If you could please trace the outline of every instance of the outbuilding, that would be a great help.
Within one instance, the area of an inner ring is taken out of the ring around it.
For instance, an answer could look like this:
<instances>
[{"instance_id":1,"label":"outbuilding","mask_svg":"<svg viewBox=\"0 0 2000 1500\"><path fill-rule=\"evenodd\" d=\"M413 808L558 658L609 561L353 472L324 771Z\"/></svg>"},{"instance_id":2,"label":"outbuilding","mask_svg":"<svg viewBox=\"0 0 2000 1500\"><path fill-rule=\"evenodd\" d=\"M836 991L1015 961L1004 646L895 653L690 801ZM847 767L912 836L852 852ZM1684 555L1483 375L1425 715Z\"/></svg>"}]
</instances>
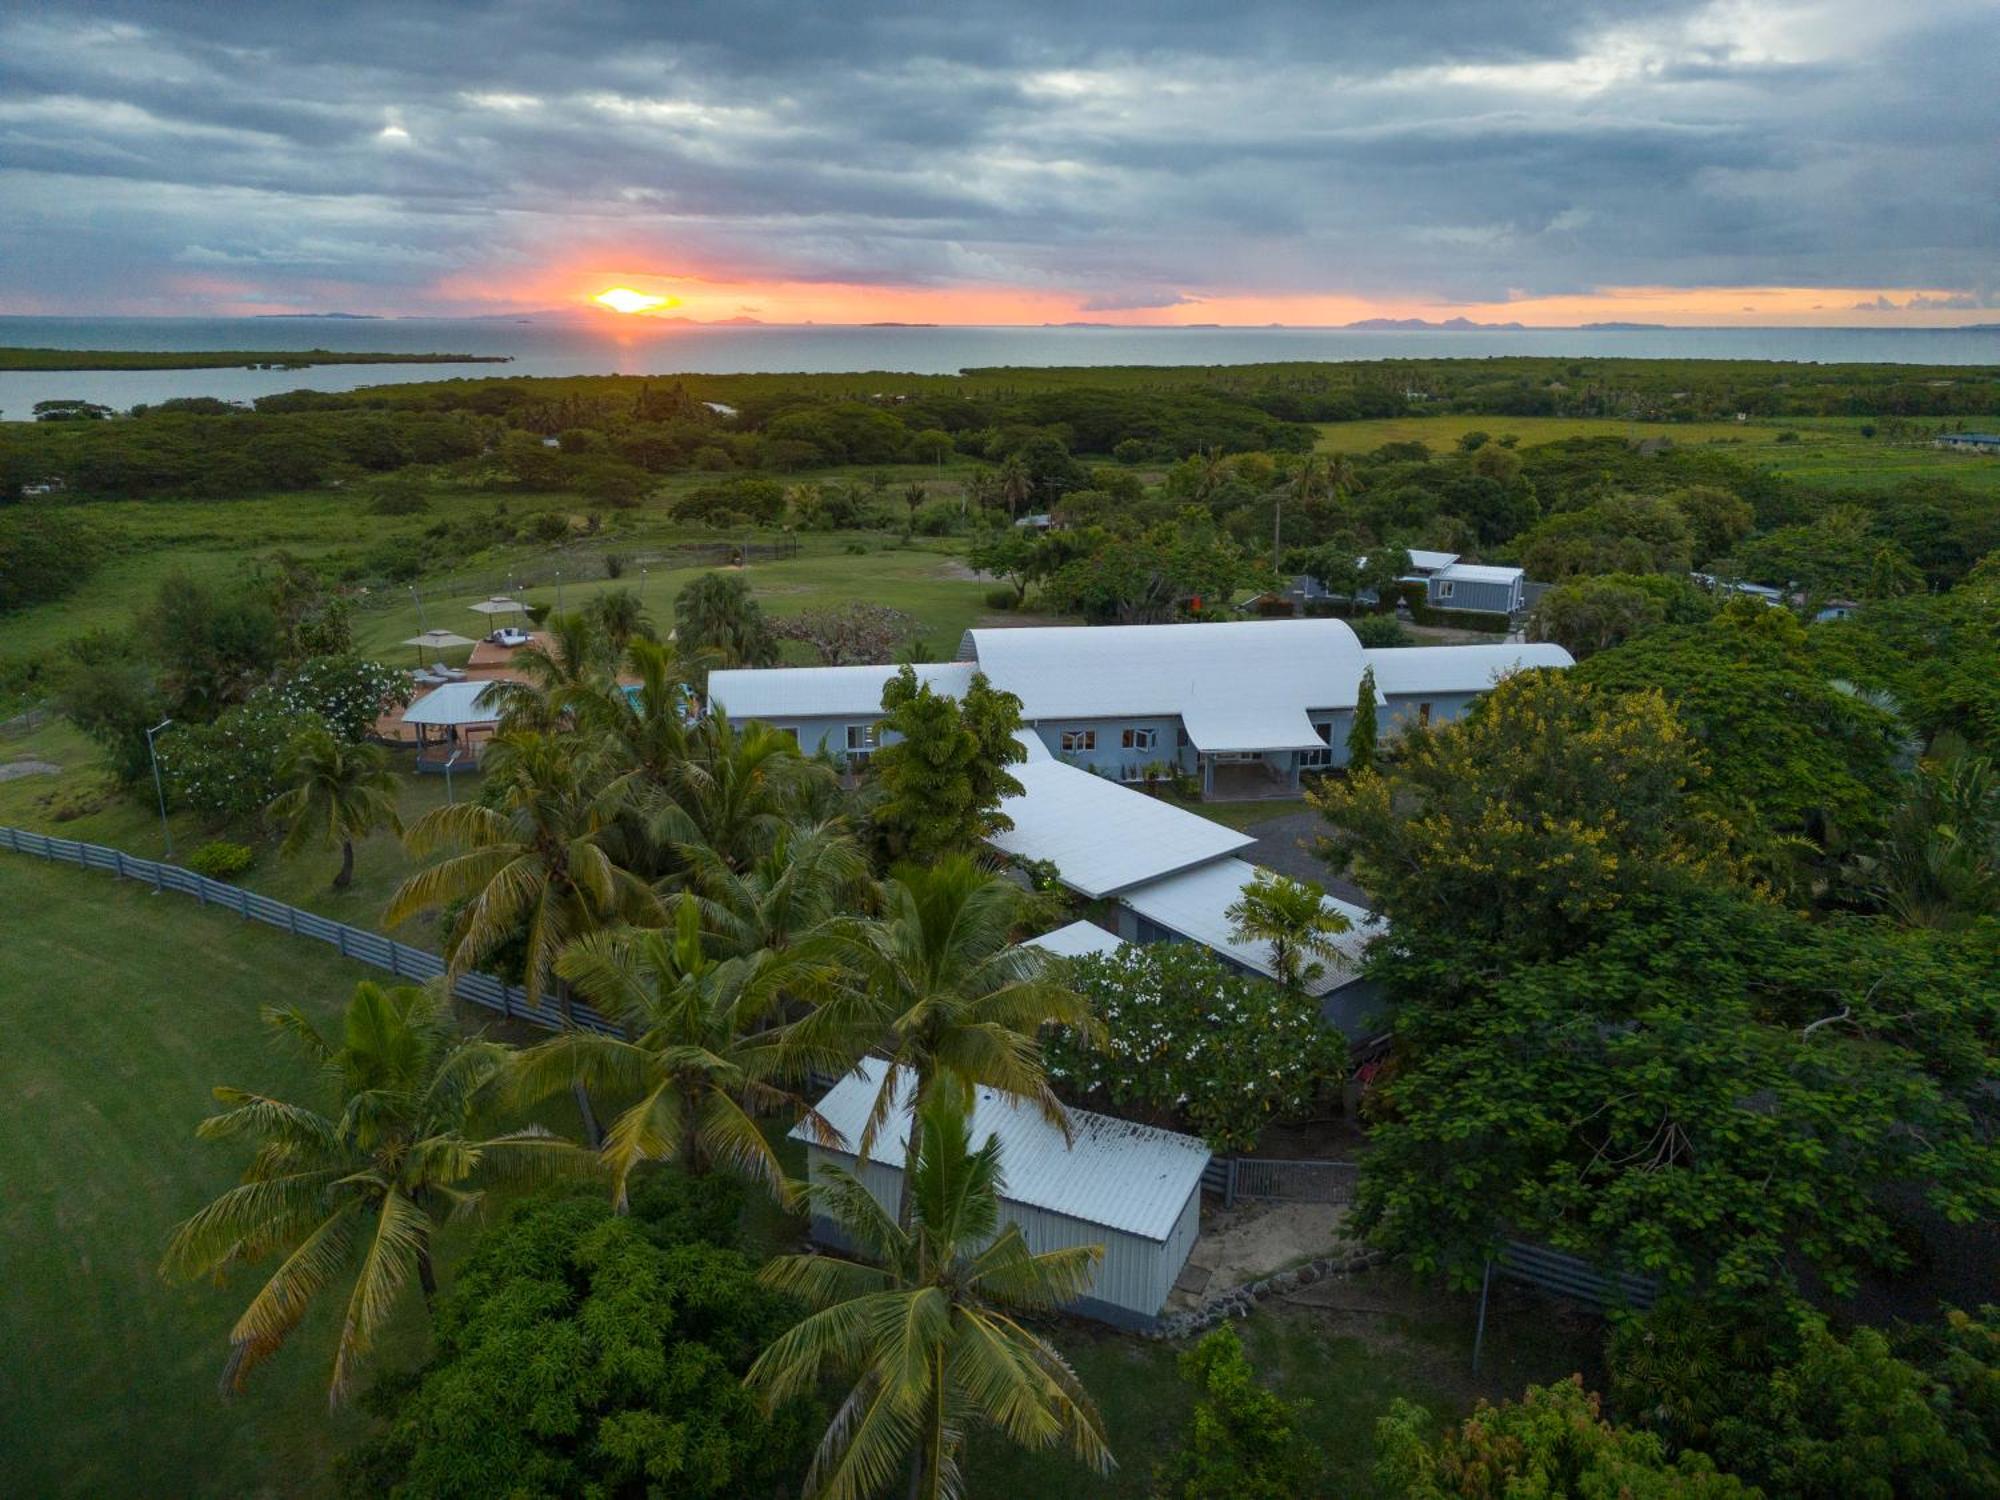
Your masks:
<instances>
[{"instance_id":1,"label":"outbuilding","mask_svg":"<svg viewBox=\"0 0 2000 1500\"><path fill-rule=\"evenodd\" d=\"M1089 1291L1067 1310L1123 1328L1140 1330L1154 1324L1198 1237L1201 1178L1211 1156L1203 1141L1153 1127L1084 1111L1070 1111L1071 1140L1024 1099L980 1087L971 1116L973 1145L998 1140L1002 1175L1001 1219L1018 1225L1031 1252L1093 1245L1104 1250ZM900 1099L894 1128L880 1131L870 1160L860 1163L855 1150L889 1064L871 1056L821 1098L817 1110L849 1146L845 1151L822 1146L802 1122L790 1134L805 1146L810 1179L818 1183L831 1165L855 1174L885 1211L895 1212L899 1201L910 1114ZM847 1248L835 1223L814 1213L812 1237L834 1248Z\"/></svg>"}]
</instances>

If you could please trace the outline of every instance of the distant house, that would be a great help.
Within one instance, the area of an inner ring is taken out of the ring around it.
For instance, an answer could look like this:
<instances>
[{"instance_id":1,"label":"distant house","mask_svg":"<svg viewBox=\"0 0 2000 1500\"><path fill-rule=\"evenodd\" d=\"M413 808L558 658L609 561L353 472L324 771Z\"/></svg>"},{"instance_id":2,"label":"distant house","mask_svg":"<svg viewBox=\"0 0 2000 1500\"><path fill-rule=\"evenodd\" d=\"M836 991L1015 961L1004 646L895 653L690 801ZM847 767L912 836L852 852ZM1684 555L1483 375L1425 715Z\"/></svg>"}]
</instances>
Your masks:
<instances>
[{"instance_id":1,"label":"distant house","mask_svg":"<svg viewBox=\"0 0 2000 1500\"><path fill-rule=\"evenodd\" d=\"M1015 528L1038 532L1047 532L1059 528L1052 513L1034 513L1018 518L1014 523Z\"/></svg>"},{"instance_id":2,"label":"distant house","mask_svg":"<svg viewBox=\"0 0 2000 1500\"><path fill-rule=\"evenodd\" d=\"M1000 1203L1002 1222L1017 1225L1030 1252L1099 1245L1104 1252L1086 1291L1067 1310L1126 1329L1146 1329L1155 1323L1198 1238L1201 1180L1211 1154L1201 1139L1078 1109L1069 1111L1070 1139L1026 1101L982 1086L975 1094L969 1130L974 1149L996 1140L1004 1182ZM859 1160L859 1142L889 1065L869 1056L818 1101L818 1112L842 1138L845 1149L823 1145L803 1122L790 1133L805 1149L809 1181L824 1182L829 1167L839 1167L858 1178L873 1199L891 1216L898 1210L909 1132L909 1113L904 1088L867 1161ZM836 1249L852 1250L835 1221L815 1212L810 1225L813 1238Z\"/></svg>"},{"instance_id":3,"label":"distant house","mask_svg":"<svg viewBox=\"0 0 2000 1500\"><path fill-rule=\"evenodd\" d=\"M1427 602L1434 608L1508 615L1527 607L1527 581L1523 568L1472 564L1455 560L1422 576L1427 588Z\"/></svg>"},{"instance_id":4,"label":"distant house","mask_svg":"<svg viewBox=\"0 0 2000 1500\"><path fill-rule=\"evenodd\" d=\"M1814 617L1815 621L1820 623L1851 618L1860 612L1862 606L1859 601L1844 599L1831 599L1817 611Z\"/></svg>"},{"instance_id":5,"label":"distant house","mask_svg":"<svg viewBox=\"0 0 2000 1500\"><path fill-rule=\"evenodd\" d=\"M1938 435L1933 441L1933 446L1943 449L1984 453L1990 455L2000 455L2000 434L1974 433L1947 433Z\"/></svg>"}]
</instances>

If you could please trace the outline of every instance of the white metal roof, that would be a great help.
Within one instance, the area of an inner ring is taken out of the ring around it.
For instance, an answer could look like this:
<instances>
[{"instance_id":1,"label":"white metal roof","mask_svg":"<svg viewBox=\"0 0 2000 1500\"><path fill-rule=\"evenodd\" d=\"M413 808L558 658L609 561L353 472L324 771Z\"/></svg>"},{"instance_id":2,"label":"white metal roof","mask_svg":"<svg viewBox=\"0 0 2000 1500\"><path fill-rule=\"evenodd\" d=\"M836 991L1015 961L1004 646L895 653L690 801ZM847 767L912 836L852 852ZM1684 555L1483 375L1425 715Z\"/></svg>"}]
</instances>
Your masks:
<instances>
[{"instance_id":1,"label":"white metal roof","mask_svg":"<svg viewBox=\"0 0 2000 1500\"><path fill-rule=\"evenodd\" d=\"M735 719L789 719L819 717L880 718L883 686L901 670L897 665L853 665L849 666L719 670L709 674L709 696ZM919 681L956 698L966 692L977 667L966 662L914 664Z\"/></svg>"},{"instance_id":2,"label":"white metal roof","mask_svg":"<svg viewBox=\"0 0 2000 1500\"><path fill-rule=\"evenodd\" d=\"M1118 936L1088 921L1077 921L1029 940L1024 946L1037 948L1059 957L1079 957L1113 952L1126 945Z\"/></svg>"},{"instance_id":3,"label":"white metal roof","mask_svg":"<svg viewBox=\"0 0 2000 1500\"><path fill-rule=\"evenodd\" d=\"M967 632L973 654L994 685L1019 696L1028 720L1149 716L1239 717L1247 724L1262 712L1353 706L1361 665L1361 646L1348 625L1336 618L1126 626L977 629Z\"/></svg>"},{"instance_id":4,"label":"white metal roof","mask_svg":"<svg viewBox=\"0 0 2000 1500\"><path fill-rule=\"evenodd\" d=\"M1447 552L1410 548L1408 552L1409 566L1414 570L1432 572L1449 567L1457 562L1459 554Z\"/></svg>"},{"instance_id":5,"label":"white metal roof","mask_svg":"<svg viewBox=\"0 0 2000 1500\"><path fill-rule=\"evenodd\" d=\"M1229 854L1256 841L1249 836L1059 760L1049 759L1012 766L1009 771L1023 786L1023 794L1002 800L1000 810L1015 826L989 840L995 847L1016 858L1052 861L1065 884L1093 899L1118 892L1129 886Z\"/></svg>"},{"instance_id":6,"label":"white metal roof","mask_svg":"<svg viewBox=\"0 0 2000 1500\"><path fill-rule=\"evenodd\" d=\"M1448 566L1438 569L1432 576L1441 580L1471 582L1510 584L1524 578L1524 570L1519 567L1484 565L1454 562Z\"/></svg>"},{"instance_id":7,"label":"white metal roof","mask_svg":"<svg viewBox=\"0 0 2000 1500\"><path fill-rule=\"evenodd\" d=\"M1183 724L1193 745L1203 752L1256 751L1286 749L1319 748L1325 744L1302 707L1281 707L1273 705L1243 706L1205 702L1190 705L1183 710Z\"/></svg>"},{"instance_id":8,"label":"white metal roof","mask_svg":"<svg viewBox=\"0 0 2000 1500\"><path fill-rule=\"evenodd\" d=\"M1497 679L1519 670L1544 667L1565 668L1574 666L1574 659L1566 649L1553 643L1510 643L1431 647L1372 648L1363 652L1365 663L1374 670L1378 694L1397 697L1428 693L1484 692L1492 687Z\"/></svg>"},{"instance_id":9,"label":"white metal roof","mask_svg":"<svg viewBox=\"0 0 2000 1500\"><path fill-rule=\"evenodd\" d=\"M1241 859L1225 858L1126 890L1117 899L1143 917L1227 956L1266 977L1275 977L1268 942L1235 940L1227 911L1260 871ZM1306 986L1308 994L1319 995L1355 980L1358 961L1368 942L1385 931L1387 926L1367 910L1328 895L1322 904L1347 918L1352 928L1334 940L1349 961L1344 967L1327 962L1324 974Z\"/></svg>"},{"instance_id":10,"label":"white metal roof","mask_svg":"<svg viewBox=\"0 0 2000 1500\"><path fill-rule=\"evenodd\" d=\"M1199 1139L1078 1109L1069 1112L1072 1141L1020 1098L983 1087L977 1089L971 1119L971 1139L976 1148L990 1138L999 1140L1004 1199L1162 1243L1170 1237L1210 1158L1208 1147ZM818 1102L819 1113L852 1145L858 1143L888 1063L868 1056ZM882 1130L870 1160L900 1170L905 1160L909 1113L904 1105L893 1128ZM803 1122L791 1130L792 1138L811 1143L811 1134Z\"/></svg>"},{"instance_id":11,"label":"white metal roof","mask_svg":"<svg viewBox=\"0 0 2000 1500\"><path fill-rule=\"evenodd\" d=\"M415 725L448 726L494 723L500 718L497 706L479 701L493 683L487 680L468 680L448 683L438 687L412 703L403 713L402 723Z\"/></svg>"}]
</instances>

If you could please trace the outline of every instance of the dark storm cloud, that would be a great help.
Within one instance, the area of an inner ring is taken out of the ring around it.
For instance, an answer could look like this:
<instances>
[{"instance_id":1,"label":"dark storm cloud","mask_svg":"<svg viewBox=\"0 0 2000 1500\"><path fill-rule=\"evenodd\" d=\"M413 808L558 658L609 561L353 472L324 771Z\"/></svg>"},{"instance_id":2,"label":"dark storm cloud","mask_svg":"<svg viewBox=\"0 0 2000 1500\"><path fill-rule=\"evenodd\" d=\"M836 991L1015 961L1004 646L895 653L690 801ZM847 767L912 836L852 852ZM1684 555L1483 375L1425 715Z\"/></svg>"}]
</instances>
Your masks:
<instances>
[{"instance_id":1,"label":"dark storm cloud","mask_svg":"<svg viewBox=\"0 0 2000 1500\"><path fill-rule=\"evenodd\" d=\"M146 3L36 6L0 18L0 305L62 305L113 282L159 299L200 298L210 276L280 299L333 284L382 288L382 303L417 307L445 273L497 274L584 246L655 245L679 267L726 265L745 277L1046 288L1099 311L1165 306L1228 292L1333 293L1470 301L1622 284L1891 286L1966 289L1979 304L2000 281L2000 106L1986 76L2000 33L1992 6L1969 0L1902 8L1861 1L1583 4L1555 0L1165 5L1157 0L991 6L808 4Z\"/></svg>"}]
</instances>

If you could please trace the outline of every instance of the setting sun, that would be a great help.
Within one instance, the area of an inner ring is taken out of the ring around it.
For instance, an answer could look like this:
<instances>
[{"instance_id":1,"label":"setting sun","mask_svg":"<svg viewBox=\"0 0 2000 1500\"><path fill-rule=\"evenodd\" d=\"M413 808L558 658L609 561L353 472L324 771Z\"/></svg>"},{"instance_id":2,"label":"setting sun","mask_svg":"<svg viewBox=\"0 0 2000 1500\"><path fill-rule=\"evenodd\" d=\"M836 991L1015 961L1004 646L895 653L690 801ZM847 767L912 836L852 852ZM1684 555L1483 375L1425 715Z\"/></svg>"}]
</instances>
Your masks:
<instances>
[{"instance_id":1,"label":"setting sun","mask_svg":"<svg viewBox=\"0 0 2000 1500\"><path fill-rule=\"evenodd\" d=\"M644 293L627 287L616 287L597 294L593 300L602 305L623 314L637 314L679 304L678 300L668 296Z\"/></svg>"}]
</instances>

